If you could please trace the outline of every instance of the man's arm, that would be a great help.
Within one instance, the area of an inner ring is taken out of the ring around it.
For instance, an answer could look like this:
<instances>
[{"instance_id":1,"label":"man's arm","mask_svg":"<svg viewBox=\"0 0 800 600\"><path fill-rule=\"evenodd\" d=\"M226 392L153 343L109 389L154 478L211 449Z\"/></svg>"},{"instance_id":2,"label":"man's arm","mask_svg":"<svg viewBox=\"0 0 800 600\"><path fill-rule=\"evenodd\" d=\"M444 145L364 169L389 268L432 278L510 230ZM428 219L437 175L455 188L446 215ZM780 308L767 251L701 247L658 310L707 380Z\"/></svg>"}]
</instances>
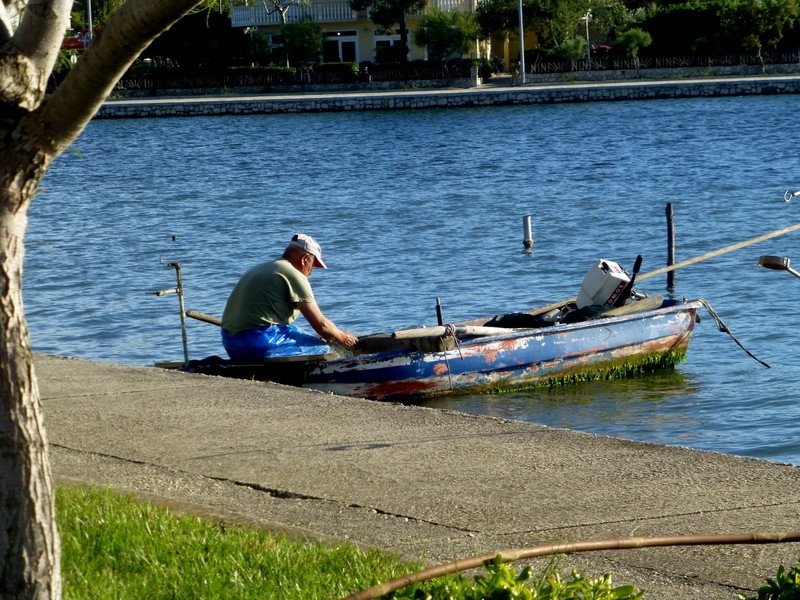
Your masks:
<instances>
[{"instance_id":1,"label":"man's arm","mask_svg":"<svg viewBox=\"0 0 800 600\"><path fill-rule=\"evenodd\" d=\"M358 338L351 334L341 330L331 321L324 316L316 302L301 302L297 304L300 311L316 332L326 341L337 341L349 348L353 347L358 343Z\"/></svg>"}]
</instances>

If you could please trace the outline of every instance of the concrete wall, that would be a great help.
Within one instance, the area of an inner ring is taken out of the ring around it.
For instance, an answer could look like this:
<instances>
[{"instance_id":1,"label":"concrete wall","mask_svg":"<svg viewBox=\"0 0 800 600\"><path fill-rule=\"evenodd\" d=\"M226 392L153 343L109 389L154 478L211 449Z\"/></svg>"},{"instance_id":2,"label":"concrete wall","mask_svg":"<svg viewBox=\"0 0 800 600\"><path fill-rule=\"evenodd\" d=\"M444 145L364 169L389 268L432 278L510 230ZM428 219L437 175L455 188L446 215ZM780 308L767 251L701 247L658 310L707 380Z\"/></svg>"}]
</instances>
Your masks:
<instances>
[{"instance_id":1,"label":"concrete wall","mask_svg":"<svg viewBox=\"0 0 800 600\"><path fill-rule=\"evenodd\" d=\"M503 88L483 86L466 90L431 90L380 92L350 92L322 94L253 96L242 97L232 96L109 100L101 108L96 118L123 118L214 115L265 114L378 110L393 110L508 105L545 104L575 102L659 99L674 98L734 96L800 93L800 76L780 77L764 77L674 81L646 81L605 83L586 83L563 85L529 85Z\"/></svg>"}]
</instances>

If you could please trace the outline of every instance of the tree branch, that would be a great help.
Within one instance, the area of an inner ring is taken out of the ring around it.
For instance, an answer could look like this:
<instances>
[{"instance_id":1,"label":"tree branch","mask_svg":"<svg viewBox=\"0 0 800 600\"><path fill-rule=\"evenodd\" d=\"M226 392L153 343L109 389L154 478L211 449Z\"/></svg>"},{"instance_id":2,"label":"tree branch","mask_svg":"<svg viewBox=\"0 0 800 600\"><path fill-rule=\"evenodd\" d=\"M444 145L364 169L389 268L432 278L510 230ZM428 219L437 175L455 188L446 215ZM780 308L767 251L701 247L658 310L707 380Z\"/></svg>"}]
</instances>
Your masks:
<instances>
[{"instance_id":1,"label":"tree branch","mask_svg":"<svg viewBox=\"0 0 800 600\"><path fill-rule=\"evenodd\" d=\"M10 15L4 3L0 3L0 45L2 45L9 41L13 32Z\"/></svg>"},{"instance_id":2,"label":"tree branch","mask_svg":"<svg viewBox=\"0 0 800 600\"><path fill-rule=\"evenodd\" d=\"M0 45L4 44L10 40L16 27L23 8L23 0L3 0L0 3Z\"/></svg>"},{"instance_id":3,"label":"tree branch","mask_svg":"<svg viewBox=\"0 0 800 600\"><path fill-rule=\"evenodd\" d=\"M47 79L53 69L69 19L72 0L31 0L26 7L22 0L4 0L0 14L0 62L0 104L5 114L34 110L40 103L45 93ZM13 31L18 20L18 27Z\"/></svg>"},{"instance_id":4,"label":"tree branch","mask_svg":"<svg viewBox=\"0 0 800 600\"><path fill-rule=\"evenodd\" d=\"M107 23L101 33L92 41L64 80L50 97L45 99L39 108L31 117L48 137L39 136L40 141L49 145L49 151L57 155L72 142L95 114L121 77L143 50L159 35L198 4L198 0L128 0Z\"/></svg>"},{"instance_id":5,"label":"tree branch","mask_svg":"<svg viewBox=\"0 0 800 600\"><path fill-rule=\"evenodd\" d=\"M49 76L58 55L65 32L69 24L70 13L72 6L72 0L30 0L22 13L22 17L18 27L12 38L12 42L18 53L30 60L35 68L44 74L45 79Z\"/></svg>"}]
</instances>

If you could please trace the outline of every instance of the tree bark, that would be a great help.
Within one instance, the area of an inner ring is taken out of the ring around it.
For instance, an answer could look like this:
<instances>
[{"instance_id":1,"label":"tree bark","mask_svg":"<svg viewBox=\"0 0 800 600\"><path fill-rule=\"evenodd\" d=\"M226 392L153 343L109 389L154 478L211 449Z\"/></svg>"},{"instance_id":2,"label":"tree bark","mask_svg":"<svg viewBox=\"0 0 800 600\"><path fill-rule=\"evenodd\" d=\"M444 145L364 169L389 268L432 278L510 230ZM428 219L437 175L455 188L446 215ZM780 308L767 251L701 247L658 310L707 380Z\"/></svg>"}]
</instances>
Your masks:
<instances>
[{"instance_id":1,"label":"tree bark","mask_svg":"<svg viewBox=\"0 0 800 600\"><path fill-rule=\"evenodd\" d=\"M35 374L23 304L22 277L27 210L49 165L83 130L126 69L154 39L197 4L199 0L128 0L107 24L103 33L86 49L71 72L53 94L45 98L45 88L67 26L72 0L29 0L18 27L9 40L9 0L2 0L0 15L0 600L57 600L61 598L60 544L56 524L54 495L41 402Z\"/></svg>"},{"instance_id":2,"label":"tree bark","mask_svg":"<svg viewBox=\"0 0 800 600\"><path fill-rule=\"evenodd\" d=\"M5 600L28 599L56 599L61 598L60 549L55 517L54 497L40 397L34 371L22 301L21 280L24 253L23 238L27 222L24 206L12 211L6 206L0 210L0 597Z\"/></svg>"}]
</instances>

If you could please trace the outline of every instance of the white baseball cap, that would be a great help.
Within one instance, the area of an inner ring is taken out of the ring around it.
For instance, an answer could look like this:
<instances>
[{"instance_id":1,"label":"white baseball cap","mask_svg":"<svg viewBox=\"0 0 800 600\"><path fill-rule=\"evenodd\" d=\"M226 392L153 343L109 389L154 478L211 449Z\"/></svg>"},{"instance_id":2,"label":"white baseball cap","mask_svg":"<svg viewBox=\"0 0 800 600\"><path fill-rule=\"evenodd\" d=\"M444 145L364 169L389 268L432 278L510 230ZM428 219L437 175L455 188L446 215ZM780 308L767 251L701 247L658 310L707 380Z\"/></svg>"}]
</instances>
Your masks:
<instances>
[{"instance_id":1,"label":"white baseball cap","mask_svg":"<svg viewBox=\"0 0 800 600\"><path fill-rule=\"evenodd\" d=\"M288 247L292 247L299 248L310 254L314 257L314 265L320 268L327 269L327 267L323 261L321 247L312 237L305 234L297 234L293 236Z\"/></svg>"}]
</instances>

